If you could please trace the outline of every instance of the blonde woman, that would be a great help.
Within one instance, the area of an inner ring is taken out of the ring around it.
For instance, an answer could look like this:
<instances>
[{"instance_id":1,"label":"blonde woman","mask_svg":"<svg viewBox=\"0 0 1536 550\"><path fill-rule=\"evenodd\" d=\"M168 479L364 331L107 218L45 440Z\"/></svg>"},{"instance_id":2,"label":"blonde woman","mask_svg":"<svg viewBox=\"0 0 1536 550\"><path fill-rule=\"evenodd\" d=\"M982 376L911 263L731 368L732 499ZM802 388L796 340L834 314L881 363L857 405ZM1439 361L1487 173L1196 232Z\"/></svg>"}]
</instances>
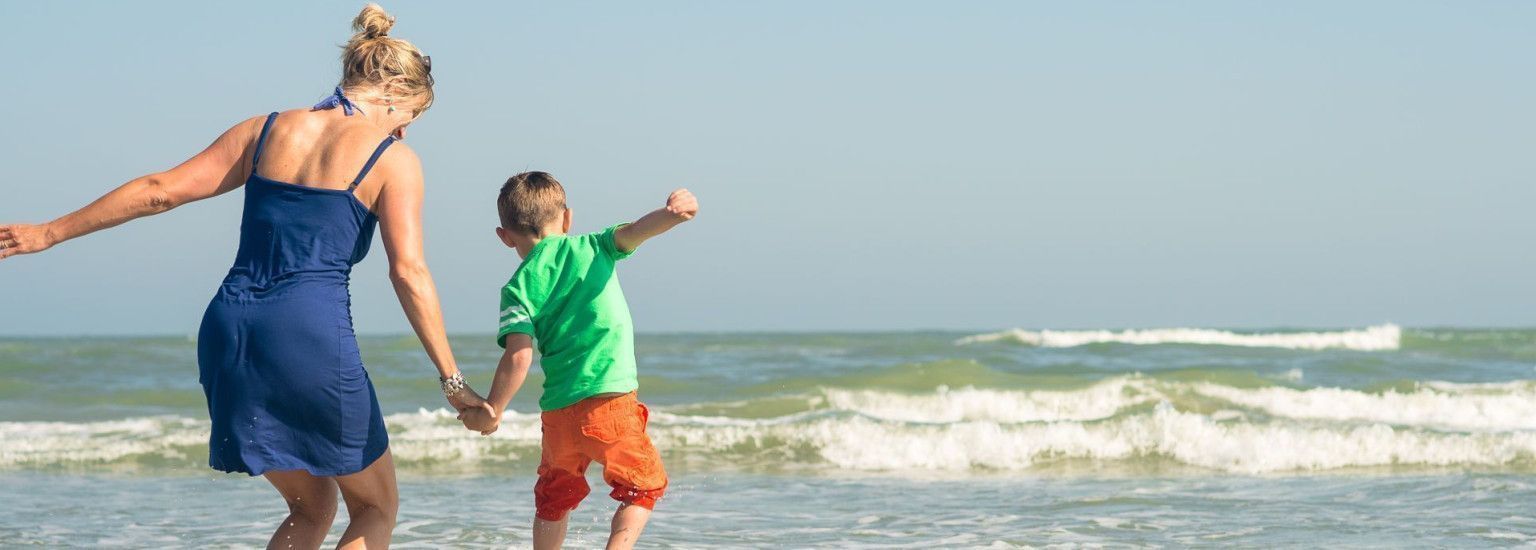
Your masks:
<instances>
[{"instance_id":1,"label":"blonde woman","mask_svg":"<svg viewBox=\"0 0 1536 550\"><path fill-rule=\"evenodd\" d=\"M206 311L199 334L198 360L212 424L208 461L215 470L265 476L287 500L290 512L270 539L269 547L318 548L336 516L338 488L352 520L339 543L342 548L388 547L399 502L383 418L353 335L348 287L351 268L367 254L376 225L380 228L393 283L405 312L438 372L446 395L455 408L486 407L482 399L463 384L445 336L437 294L422 252L421 212L423 177L418 157L402 142L407 126L429 108L433 100L430 59L409 42L387 36L395 19L372 3L353 20L356 33L344 47L341 82L332 95L314 107L254 117L231 127L205 150L173 169L134 179L79 210L44 225L0 225L0 258L39 252L64 241L244 187L244 209L237 259Z\"/></svg>"}]
</instances>

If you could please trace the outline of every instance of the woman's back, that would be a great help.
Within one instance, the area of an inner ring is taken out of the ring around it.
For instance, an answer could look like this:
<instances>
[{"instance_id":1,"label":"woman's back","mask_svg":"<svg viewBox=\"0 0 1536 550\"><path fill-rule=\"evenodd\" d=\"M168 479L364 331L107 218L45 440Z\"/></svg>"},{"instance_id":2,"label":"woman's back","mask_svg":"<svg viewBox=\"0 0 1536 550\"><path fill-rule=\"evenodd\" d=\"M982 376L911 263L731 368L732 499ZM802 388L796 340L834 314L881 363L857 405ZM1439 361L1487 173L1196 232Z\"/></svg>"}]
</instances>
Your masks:
<instances>
[{"instance_id":1,"label":"woman's back","mask_svg":"<svg viewBox=\"0 0 1536 550\"><path fill-rule=\"evenodd\" d=\"M270 293L294 282L319 279L345 285L352 267L366 256L378 220L356 193L365 191L376 198L380 185L362 186L373 166L394 141L392 136L379 140L377 128L338 118L325 111L270 114L251 151L251 173L247 179L239 251L219 294L228 298L249 298Z\"/></svg>"},{"instance_id":2,"label":"woman's back","mask_svg":"<svg viewBox=\"0 0 1536 550\"><path fill-rule=\"evenodd\" d=\"M253 172L267 179L309 187L328 189L346 189L387 135L367 120L366 116L347 116L338 109L325 110L294 110L280 113L268 133L260 162L260 169ZM364 185L359 188L358 197L364 205L371 205L378 194L379 186Z\"/></svg>"}]
</instances>

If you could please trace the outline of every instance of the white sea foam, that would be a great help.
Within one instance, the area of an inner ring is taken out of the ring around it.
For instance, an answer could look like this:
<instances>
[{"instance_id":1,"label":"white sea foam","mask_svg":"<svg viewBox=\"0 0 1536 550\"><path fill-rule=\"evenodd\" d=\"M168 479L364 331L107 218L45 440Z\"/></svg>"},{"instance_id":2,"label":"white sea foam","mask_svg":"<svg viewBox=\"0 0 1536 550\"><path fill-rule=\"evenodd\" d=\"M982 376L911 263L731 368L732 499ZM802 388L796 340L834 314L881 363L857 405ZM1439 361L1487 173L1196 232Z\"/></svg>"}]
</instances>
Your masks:
<instances>
[{"instance_id":1,"label":"white sea foam","mask_svg":"<svg viewBox=\"0 0 1536 550\"><path fill-rule=\"evenodd\" d=\"M52 422L0 422L0 467L34 465L108 463L135 456L156 456L168 459L185 458L184 448L207 443L208 422L179 417L162 416L82 423Z\"/></svg>"},{"instance_id":2,"label":"white sea foam","mask_svg":"<svg viewBox=\"0 0 1536 550\"><path fill-rule=\"evenodd\" d=\"M1022 470L1065 459L1109 461L1167 460L1192 466L1239 473L1306 471L1379 466L1474 466L1536 469L1536 382L1467 385L1427 383L1410 392L1368 392L1331 388L1239 388L1204 382L1181 382L1130 376L1106 380L1077 390L1023 391L960 388L913 394L860 390L824 389L806 399L811 409L770 419L679 414L695 408L654 407L648 432L668 457L699 467L802 467L876 471ZM75 467L171 463L182 467L202 464L208 421L173 416L80 423L0 422L0 468ZM499 431L487 438L463 429L446 409L387 415L394 455L403 468L434 471L533 463L539 457L540 423L538 415L508 412Z\"/></svg>"},{"instance_id":3,"label":"white sea foam","mask_svg":"<svg viewBox=\"0 0 1536 550\"><path fill-rule=\"evenodd\" d=\"M1072 347L1092 344L1113 343L1140 345L1173 344L1279 348L1305 350L1344 349L1368 351L1397 350L1401 340L1401 328L1395 325L1385 324L1358 330L1326 332L1262 333L1241 333L1211 329L1177 328L1111 331L1107 330L1061 331L1049 330L1033 331L1018 329L971 336L957 340L958 345L992 342L1012 342L1041 347Z\"/></svg>"},{"instance_id":4,"label":"white sea foam","mask_svg":"<svg viewBox=\"0 0 1536 550\"><path fill-rule=\"evenodd\" d=\"M444 409L431 410L421 409L414 413L399 413L386 416L386 423L390 436L392 453L397 461L412 463L482 464L514 461L522 459L538 460L541 434L538 414L521 414L511 411L504 412L502 424L492 439L467 430L457 420L455 411Z\"/></svg>"},{"instance_id":5,"label":"white sea foam","mask_svg":"<svg viewBox=\"0 0 1536 550\"><path fill-rule=\"evenodd\" d=\"M1417 386L1449 392L1474 394L1475 393L1495 394L1508 392L1526 394L1536 393L1536 381L1530 380L1518 380L1514 381L1475 383L1460 383L1441 381L1426 381L1417 383Z\"/></svg>"},{"instance_id":6,"label":"white sea foam","mask_svg":"<svg viewBox=\"0 0 1536 550\"><path fill-rule=\"evenodd\" d=\"M944 423L968 421L992 421L1009 423L1066 420L1081 421L1108 418L1126 408L1153 402L1159 399L1149 380L1137 377L1117 377L1105 380L1083 389L1067 391L1015 391L969 388L952 389L940 386L933 394L898 394L884 391L829 389L822 390L826 404L833 409L850 411L881 419L915 422Z\"/></svg>"},{"instance_id":7,"label":"white sea foam","mask_svg":"<svg viewBox=\"0 0 1536 550\"><path fill-rule=\"evenodd\" d=\"M1397 428L1385 425L1312 426L1290 422L1259 424L1217 421L1204 415L1161 407L1150 413L1101 422L1059 422L1010 425L988 422L918 425L880 421L864 417L824 418L803 423L726 426L668 426L653 431L661 448L736 449L738 453L767 453L776 457L786 449L809 449L828 464L843 469L881 471L924 470L1024 470L1045 462L1071 458L1114 461L1160 456L1193 466L1240 473L1323 470L1350 467L1402 465L1436 466L1457 465L1499 466L1536 458L1536 434L1528 432L1497 434L1448 434Z\"/></svg>"},{"instance_id":8,"label":"white sea foam","mask_svg":"<svg viewBox=\"0 0 1536 550\"><path fill-rule=\"evenodd\" d=\"M1193 385L1194 392L1245 407L1263 410L1269 414L1286 418L1379 423L1446 430L1485 431L1536 430L1536 387L1528 383L1468 386L1449 384L1426 385L1412 392L1387 391L1382 393L1371 393L1335 388L1296 389L1281 387L1242 389L1207 383Z\"/></svg>"}]
</instances>

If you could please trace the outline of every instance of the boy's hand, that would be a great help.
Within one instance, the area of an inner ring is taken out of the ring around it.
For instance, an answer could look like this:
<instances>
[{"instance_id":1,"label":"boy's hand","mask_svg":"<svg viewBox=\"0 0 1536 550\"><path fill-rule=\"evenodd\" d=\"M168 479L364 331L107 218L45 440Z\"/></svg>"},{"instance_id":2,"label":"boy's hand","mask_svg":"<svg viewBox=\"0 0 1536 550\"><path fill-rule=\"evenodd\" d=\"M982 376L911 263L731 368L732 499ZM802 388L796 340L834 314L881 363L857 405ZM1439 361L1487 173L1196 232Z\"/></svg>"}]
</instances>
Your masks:
<instances>
[{"instance_id":1,"label":"boy's hand","mask_svg":"<svg viewBox=\"0 0 1536 550\"><path fill-rule=\"evenodd\" d=\"M675 191L669 196L665 207L668 213L683 221L688 221L693 219L696 215L699 209L698 203L694 195L688 189L684 188Z\"/></svg>"},{"instance_id":2,"label":"boy's hand","mask_svg":"<svg viewBox=\"0 0 1536 550\"><path fill-rule=\"evenodd\" d=\"M670 194L664 207L654 210L632 223L621 226L613 233L615 248L624 253L632 253L643 243L649 239L659 235L682 223L692 220L699 210L698 202L694 195L686 189L678 189Z\"/></svg>"},{"instance_id":3,"label":"boy's hand","mask_svg":"<svg viewBox=\"0 0 1536 550\"><path fill-rule=\"evenodd\" d=\"M467 429L479 432L483 435L489 435L499 429L499 416L494 413L489 403L485 403L478 407L470 408L461 411L458 417L464 424Z\"/></svg>"}]
</instances>

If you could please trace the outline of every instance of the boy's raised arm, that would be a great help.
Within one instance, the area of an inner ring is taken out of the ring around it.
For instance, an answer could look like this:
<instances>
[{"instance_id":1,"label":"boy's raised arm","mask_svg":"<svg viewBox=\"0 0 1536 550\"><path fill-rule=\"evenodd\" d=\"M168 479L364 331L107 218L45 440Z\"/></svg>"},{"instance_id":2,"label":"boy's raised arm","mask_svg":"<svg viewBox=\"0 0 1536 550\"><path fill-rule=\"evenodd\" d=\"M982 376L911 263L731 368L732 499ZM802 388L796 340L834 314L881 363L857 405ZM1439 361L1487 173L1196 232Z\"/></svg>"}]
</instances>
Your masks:
<instances>
[{"instance_id":1,"label":"boy's raised arm","mask_svg":"<svg viewBox=\"0 0 1536 550\"><path fill-rule=\"evenodd\" d=\"M635 251L643 242L695 217L699 209L697 200L691 192L686 189L678 189L669 196L665 206L642 216L639 220L621 227L614 232L615 245L622 252L627 253Z\"/></svg>"}]
</instances>

